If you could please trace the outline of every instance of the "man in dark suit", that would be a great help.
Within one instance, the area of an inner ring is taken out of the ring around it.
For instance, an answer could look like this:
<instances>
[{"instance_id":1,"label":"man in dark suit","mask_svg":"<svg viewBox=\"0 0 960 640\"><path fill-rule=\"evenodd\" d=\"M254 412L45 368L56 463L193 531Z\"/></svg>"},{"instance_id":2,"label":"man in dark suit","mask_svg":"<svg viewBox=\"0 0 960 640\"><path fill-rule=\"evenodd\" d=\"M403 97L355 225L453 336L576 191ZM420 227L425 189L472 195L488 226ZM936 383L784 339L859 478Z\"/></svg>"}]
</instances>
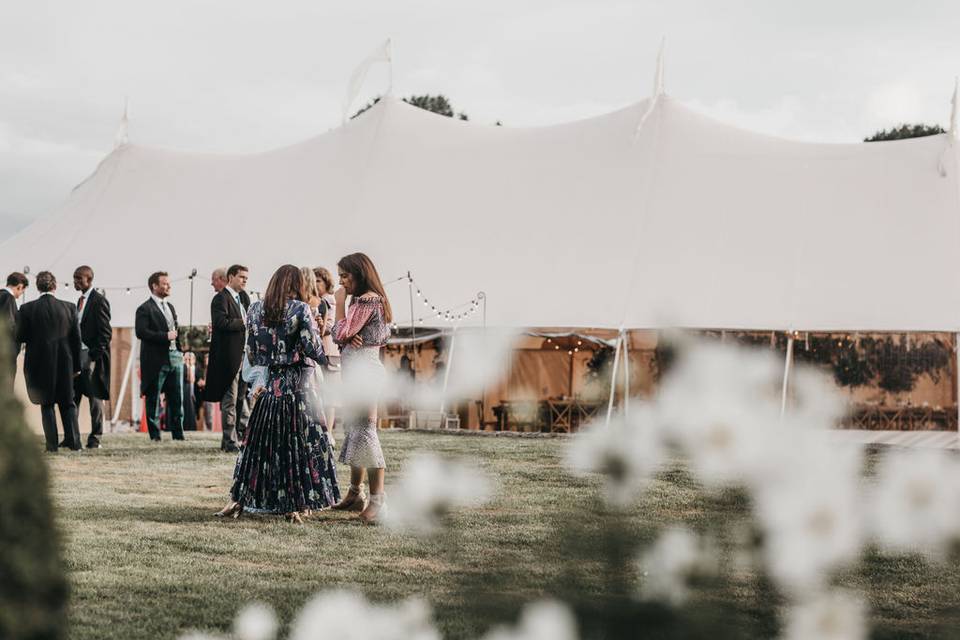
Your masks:
<instances>
[{"instance_id":1,"label":"man in dark suit","mask_svg":"<svg viewBox=\"0 0 960 640\"><path fill-rule=\"evenodd\" d=\"M0 330L2 330L7 342L6 349L6 354L9 359L9 376L8 381L9 389L12 390L16 373L16 365L19 352L19 344L16 338L18 311L17 302L29 284L25 274L14 272L7 277L5 289L0 290Z\"/></svg>"},{"instance_id":2,"label":"man in dark suit","mask_svg":"<svg viewBox=\"0 0 960 640\"><path fill-rule=\"evenodd\" d=\"M154 272L147 281L152 296L137 308L135 319L135 334L142 342L140 353L141 385L141 394L146 396L147 423L151 441L161 441L160 423L160 393L164 393L166 400L166 410L171 413L167 423L174 440L183 440L183 408L182 403L183 381L183 356L179 345L177 315L173 307L167 300L170 292L170 280L167 272Z\"/></svg>"},{"instance_id":3,"label":"man in dark suit","mask_svg":"<svg viewBox=\"0 0 960 640\"><path fill-rule=\"evenodd\" d=\"M81 293L77 305L81 338L80 367L80 376L76 379L74 399L78 410L83 396L88 398L91 420L91 430L86 443L87 448L100 448L103 425L103 400L110 400L110 367L112 331L110 305L106 298L92 286L94 274L89 266L84 265L76 269L73 275L75 289Z\"/></svg>"},{"instance_id":4,"label":"man in dark suit","mask_svg":"<svg viewBox=\"0 0 960 640\"><path fill-rule=\"evenodd\" d=\"M211 321L212 331L209 360L206 376L205 397L210 402L220 401L222 429L221 450L235 453L238 449L238 435L241 439L248 415L245 402L246 386L241 378L240 373L246 338L246 307L240 295L245 289L249 273L245 266L234 264L227 271L227 284L214 297L211 303Z\"/></svg>"},{"instance_id":5,"label":"man in dark suit","mask_svg":"<svg viewBox=\"0 0 960 640\"><path fill-rule=\"evenodd\" d=\"M36 284L41 296L36 300L24 304L20 311L17 333L17 341L26 345L24 372L30 401L40 406L47 451L56 453L58 446L55 406L59 409L64 432L63 445L77 451L82 451L73 392L73 382L80 369L80 336L76 306L57 299L54 294L57 284L53 274L45 270L37 274Z\"/></svg>"}]
</instances>

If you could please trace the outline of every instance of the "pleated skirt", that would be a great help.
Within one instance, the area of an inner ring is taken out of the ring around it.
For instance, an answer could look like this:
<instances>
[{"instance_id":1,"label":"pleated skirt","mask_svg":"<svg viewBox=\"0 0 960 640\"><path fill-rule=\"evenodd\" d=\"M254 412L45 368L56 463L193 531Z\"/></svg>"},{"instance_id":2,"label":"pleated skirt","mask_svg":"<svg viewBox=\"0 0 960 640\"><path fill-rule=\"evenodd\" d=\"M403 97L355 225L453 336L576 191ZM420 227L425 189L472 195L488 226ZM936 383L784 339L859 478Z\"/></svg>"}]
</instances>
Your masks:
<instances>
[{"instance_id":1,"label":"pleated skirt","mask_svg":"<svg viewBox=\"0 0 960 640\"><path fill-rule=\"evenodd\" d=\"M257 401L250 416L235 468L231 498L250 510L274 513L326 509L340 499L332 449L322 419L322 411L318 414L315 403L320 403L307 385L307 377L301 367L272 367L267 388Z\"/></svg>"}]
</instances>

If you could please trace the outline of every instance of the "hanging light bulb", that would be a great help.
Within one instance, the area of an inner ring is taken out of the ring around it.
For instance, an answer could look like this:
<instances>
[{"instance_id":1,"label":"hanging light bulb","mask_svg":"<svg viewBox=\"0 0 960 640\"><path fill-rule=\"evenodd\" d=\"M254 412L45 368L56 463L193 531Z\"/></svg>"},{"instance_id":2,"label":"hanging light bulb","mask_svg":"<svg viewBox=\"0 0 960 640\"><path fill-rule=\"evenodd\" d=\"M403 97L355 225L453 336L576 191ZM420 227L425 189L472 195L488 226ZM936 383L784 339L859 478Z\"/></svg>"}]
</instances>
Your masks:
<instances>
[{"instance_id":1,"label":"hanging light bulb","mask_svg":"<svg viewBox=\"0 0 960 640\"><path fill-rule=\"evenodd\" d=\"M419 297L421 297L421 290L417 289L416 295Z\"/></svg>"}]
</instances>

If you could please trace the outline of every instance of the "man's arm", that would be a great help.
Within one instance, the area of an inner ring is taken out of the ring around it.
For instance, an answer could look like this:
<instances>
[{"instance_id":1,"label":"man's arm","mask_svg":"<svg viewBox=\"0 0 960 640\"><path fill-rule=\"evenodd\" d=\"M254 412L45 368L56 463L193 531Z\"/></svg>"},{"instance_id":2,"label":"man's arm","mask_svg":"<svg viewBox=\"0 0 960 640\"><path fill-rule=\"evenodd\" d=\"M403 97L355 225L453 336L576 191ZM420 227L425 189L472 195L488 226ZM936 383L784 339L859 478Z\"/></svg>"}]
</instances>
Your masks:
<instances>
[{"instance_id":1,"label":"man's arm","mask_svg":"<svg viewBox=\"0 0 960 640\"><path fill-rule=\"evenodd\" d=\"M111 318L111 311L109 302L104 296L99 296L100 302L96 310L96 331L95 344L90 346L90 355L91 359L98 359L101 355L109 350L112 337Z\"/></svg>"},{"instance_id":2,"label":"man's arm","mask_svg":"<svg viewBox=\"0 0 960 640\"><path fill-rule=\"evenodd\" d=\"M29 339L30 333L30 323L28 314L18 313L16 328L16 341L19 350L19 345L25 343Z\"/></svg>"},{"instance_id":3,"label":"man's arm","mask_svg":"<svg viewBox=\"0 0 960 640\"><path fill-rule=\"evenodd\" d=\"M167 345L170 343L166 331L158 331L150 328L150 316L147 304L140 306L137 310L135 320L135 333L138 339L146 342Z\"/></svg>"},{"instance_id":4,"label":"man's arm","mask_svg":"<svg viewBox=\"0 0 960 640\"><path fill-rule=\"evenodd\" d=\"M81 351L81 339L78 318L78 313L76 308L73 304L64 303L68 312L71 330L70 329L69 341L73 364L73 373L80 373L81 369L80 353Z\"/></svg>"},{"instance_id":5,"label":"man's arm","mask_svg":"<svg viewBox=\"0 0 960 640\"><path fill-rule=\"evenodd\" d=\"M211 316L213 329L217 331L236 332L245 331L245 324L242 317L234 318L229 318L227 295L217 294L213 299L211 303Z\"/></svg>"}]
</instances>

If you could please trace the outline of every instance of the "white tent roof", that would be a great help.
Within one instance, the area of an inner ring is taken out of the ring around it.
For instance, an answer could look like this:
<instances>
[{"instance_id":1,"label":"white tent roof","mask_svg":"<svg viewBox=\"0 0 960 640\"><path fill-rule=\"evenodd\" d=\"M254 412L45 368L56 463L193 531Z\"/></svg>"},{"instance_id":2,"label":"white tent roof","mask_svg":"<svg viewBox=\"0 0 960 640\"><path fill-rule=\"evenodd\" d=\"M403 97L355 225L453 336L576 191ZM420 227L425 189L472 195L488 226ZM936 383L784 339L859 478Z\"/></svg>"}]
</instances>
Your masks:
<instances>
[{"instance_id":1,"label":"white tent roof","mask_svg":"<svg viewBox=\"0 0 960 640\"><path fill-rule=\"evenodd\" d=\"M429 302L445 309L467 303L482 289L488 296L488 322L494 326L649 327L663 326L817 330L960 330L960 298L954 257L960 237L960 185L957 150L947 135L887 143L828 145L786 141L731 128L694 113L667 96L660 96L639 132L649 101L588 120L541 128L489 127L438 116L389 98L346 125L296 145L261 154L225 155L184 153L125 144L110 154L58 211L0 245L0 268L54 271L66 299L73 267L86 262L96 270L95 287L144 286L148 273L163 268L176 280L199 268L194 320L207 322L210 270L235 261L250 266L252 288L262 290L274 269L282 263L334 267L338 256L357 250L370 254L386 281L410 271ZM109 289L116 326L131 325L135 307L148 295L144 287L127 294ZM408 290L403 282L388 287L399 324L409 322ZM174 283L173 302L186 323L190 289L186 281ZM415 317L442 326L416 298Z\"/></svg>"}]
</instances>

